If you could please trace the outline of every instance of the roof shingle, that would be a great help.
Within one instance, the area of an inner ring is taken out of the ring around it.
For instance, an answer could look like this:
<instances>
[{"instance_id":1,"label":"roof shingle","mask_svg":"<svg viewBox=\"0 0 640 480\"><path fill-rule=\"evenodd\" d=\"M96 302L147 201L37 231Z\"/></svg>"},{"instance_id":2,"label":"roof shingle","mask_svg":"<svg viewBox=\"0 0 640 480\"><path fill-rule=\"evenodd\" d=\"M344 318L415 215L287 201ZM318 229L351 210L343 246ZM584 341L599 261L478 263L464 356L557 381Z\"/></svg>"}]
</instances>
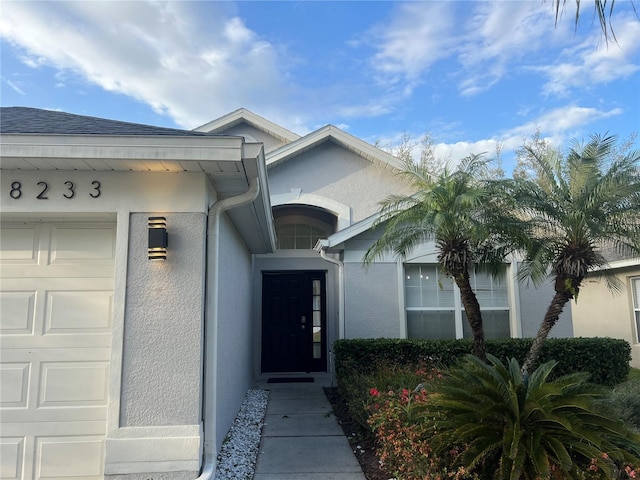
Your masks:
<instances>
[{"instance_id":1,"label":"roof shingle","mask_svg":"<svg viewBox=\"0 0 640 480\"><path fill-rule=\"evenodd\" d=\"M187 136L212 136L208 133L139 124L87 116L72 114L63 112L26 107L1 107L0 112L0 133L7 134L51 134L72 135L83 134L106 135L148 135Z\"/></svg>"}]
</instances>

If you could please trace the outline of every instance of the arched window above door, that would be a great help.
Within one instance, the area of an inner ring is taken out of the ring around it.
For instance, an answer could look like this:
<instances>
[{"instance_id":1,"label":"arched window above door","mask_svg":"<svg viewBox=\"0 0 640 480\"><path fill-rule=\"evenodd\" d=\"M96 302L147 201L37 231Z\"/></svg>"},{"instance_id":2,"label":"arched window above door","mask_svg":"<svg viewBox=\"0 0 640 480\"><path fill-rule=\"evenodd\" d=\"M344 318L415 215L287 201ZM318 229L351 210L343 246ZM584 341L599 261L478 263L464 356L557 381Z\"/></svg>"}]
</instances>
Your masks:
<instances>
[{"instance_id":1,"label":"arched window above door","mask_svg":"<svg viewBox=\"0 0 640 480\"><path fill-rule=\"evenodd\" d=\"M273 207L273 214L277 240L277 249L313 249L319 239L327 237L336 231L337 219L335 215L320 208L304 205L294 205L288 204Z\"/></svg>"}]
</instances>

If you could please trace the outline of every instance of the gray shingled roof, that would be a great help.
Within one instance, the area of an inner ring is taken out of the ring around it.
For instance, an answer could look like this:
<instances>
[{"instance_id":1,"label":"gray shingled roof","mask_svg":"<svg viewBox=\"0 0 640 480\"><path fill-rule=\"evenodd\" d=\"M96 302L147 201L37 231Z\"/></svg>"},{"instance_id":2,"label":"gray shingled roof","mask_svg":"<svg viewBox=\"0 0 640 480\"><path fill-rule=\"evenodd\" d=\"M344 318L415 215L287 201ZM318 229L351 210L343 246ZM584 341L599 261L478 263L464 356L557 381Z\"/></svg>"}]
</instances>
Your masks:
<instances>
[{"instance_id":1,"label":"gray shingled roof","mask_svg":"<svg viewBox=\"0 0 640 480\"><path fill-rule=\"evenodd\" d=\"M63 112L26 107L0 107L0 133L7 134L72 134L121 135L157 135L180 136L210 136L210 134L199 132L139 124L87 116L72 114Z\"/></svg>"}]
</instances>

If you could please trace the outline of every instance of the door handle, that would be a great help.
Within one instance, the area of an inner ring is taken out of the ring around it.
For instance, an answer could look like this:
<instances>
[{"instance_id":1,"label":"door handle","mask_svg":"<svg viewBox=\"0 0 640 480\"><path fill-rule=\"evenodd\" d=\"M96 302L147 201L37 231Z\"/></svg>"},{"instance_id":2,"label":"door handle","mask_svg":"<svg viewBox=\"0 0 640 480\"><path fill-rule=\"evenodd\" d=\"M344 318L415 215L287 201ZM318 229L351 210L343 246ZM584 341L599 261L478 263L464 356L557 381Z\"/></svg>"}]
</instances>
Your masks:
<instances>
[{"instance_id":1,"label":"door handle","mask_svg":"<svg viewBox=\"0 0 640 480\"><path fill-rule=\"evenodd\" d=\"M302 316L301 319L301 328L303 331L306 327L306 316Z\"/></svg>"}]
</instances>

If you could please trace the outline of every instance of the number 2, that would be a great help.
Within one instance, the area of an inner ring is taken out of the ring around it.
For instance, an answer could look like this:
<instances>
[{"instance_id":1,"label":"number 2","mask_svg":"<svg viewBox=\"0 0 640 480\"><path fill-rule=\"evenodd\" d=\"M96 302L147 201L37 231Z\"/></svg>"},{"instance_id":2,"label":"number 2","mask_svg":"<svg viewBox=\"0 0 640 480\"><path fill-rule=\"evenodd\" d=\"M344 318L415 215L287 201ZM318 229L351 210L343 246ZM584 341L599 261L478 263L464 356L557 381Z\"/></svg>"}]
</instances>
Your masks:
<instances>
[{"instance_id":1,"label":"number 2","mask_svg":"<svg viewBox=\"0 0 640 480\"><path fill-rule=\"evenodd\" d=\"M48 184L42 181L37 183L38 186L42 186L42 189L36 198L39 199L48 199L48 197L46 194L49 188Z\"/></svg>"}]
</instances>

